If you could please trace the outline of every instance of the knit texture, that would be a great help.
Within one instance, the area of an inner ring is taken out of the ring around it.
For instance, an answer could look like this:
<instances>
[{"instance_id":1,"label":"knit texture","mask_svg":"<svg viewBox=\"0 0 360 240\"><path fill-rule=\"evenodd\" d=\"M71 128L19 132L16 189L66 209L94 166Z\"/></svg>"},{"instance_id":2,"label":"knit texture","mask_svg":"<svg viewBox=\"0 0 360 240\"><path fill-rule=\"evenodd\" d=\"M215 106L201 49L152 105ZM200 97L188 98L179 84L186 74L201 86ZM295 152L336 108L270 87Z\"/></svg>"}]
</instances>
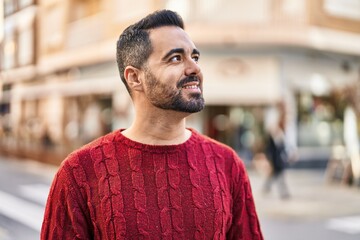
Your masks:
<instances>
[{"instance_id":1,"label":"knit texture","mask_svg":"<svg viewBox=\"0 0 360 240\"><path fill-rule=\"evenodd\" d=\"M41 234L41 240L70 239L96 239L100 240L139 239L263 239L255 207L248 177L243 163L232 149L200 134L191 128L192 137L183 144L163 146L148 145L135 142L122 135L119 130L102 137L72 153L62 163L53 181L47 202Z\"/></svg>"}]
</instances>

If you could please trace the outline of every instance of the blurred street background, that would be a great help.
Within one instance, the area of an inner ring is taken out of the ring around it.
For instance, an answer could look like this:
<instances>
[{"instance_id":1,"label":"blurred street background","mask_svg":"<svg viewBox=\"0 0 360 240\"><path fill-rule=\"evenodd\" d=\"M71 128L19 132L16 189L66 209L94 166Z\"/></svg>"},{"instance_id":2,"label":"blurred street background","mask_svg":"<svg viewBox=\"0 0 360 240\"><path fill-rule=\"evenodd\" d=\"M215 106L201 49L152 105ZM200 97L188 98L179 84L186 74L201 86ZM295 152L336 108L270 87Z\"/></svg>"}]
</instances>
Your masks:
<instances>
[{"instance_id":1,"label":"blurred street background","mask_svg":"<svg viewBox=\"0 0 360 240\"><path fill-rule=\"evenodd\" d=\"M183 16L187 31L201 53L200 66L204 75L205 110L186 119L189 126L234 148L248 168L258 209L266 239L274 240L291 239L360 239L360 150L359 146L360 122L360 0L119 0L0 0L0 240L37 239L48 188L56 170L65 156L75 149L108 132L128 127L134 117L130 98L119 77L115 59L116 43L119 34L130 24L154 10L165 8L175 10ZM269 127L276 121L280 121L289 160L282 179L288 189L289 197L281 195L285 185L273 185L270 192L263 192L266 179L271 172L271 165L266 156Z\"/></svg>"}]
</instances>

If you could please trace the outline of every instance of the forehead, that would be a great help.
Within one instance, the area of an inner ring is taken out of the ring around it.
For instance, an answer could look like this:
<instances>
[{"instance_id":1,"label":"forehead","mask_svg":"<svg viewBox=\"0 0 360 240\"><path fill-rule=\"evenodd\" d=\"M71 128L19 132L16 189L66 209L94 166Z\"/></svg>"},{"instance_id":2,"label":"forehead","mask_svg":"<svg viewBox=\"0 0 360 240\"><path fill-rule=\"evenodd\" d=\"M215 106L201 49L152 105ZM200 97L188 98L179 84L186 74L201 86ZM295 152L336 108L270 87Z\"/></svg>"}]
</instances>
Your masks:
<instances>
[{"instance_id":1,"label":"forehead","mask_svg":"<svg viewBox=\"0 0 360 240\"><path fill-rule=\"evenodd\" d=\"M182 29L178 27L174 26L165 26L154 29L150 30L149 34L151 43L153 48L153 54L162 54L166 53L172 49L179 48L183 48L187 52L192 52L196 48L194 44L186 32Z\"/></svg>"}]
</instances>

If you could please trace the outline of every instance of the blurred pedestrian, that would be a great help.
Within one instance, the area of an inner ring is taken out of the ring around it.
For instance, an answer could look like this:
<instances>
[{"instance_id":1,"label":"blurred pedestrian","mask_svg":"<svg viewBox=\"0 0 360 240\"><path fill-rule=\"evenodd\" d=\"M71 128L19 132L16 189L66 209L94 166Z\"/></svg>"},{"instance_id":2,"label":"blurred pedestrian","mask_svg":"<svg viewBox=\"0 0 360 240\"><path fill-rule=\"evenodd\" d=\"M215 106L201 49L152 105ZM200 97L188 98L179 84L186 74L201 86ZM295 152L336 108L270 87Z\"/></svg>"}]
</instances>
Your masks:
<instances>
[{"instance_id":1,"label":"blurred pedestrian","mask_svg":"<svg viewBox=\"0 0 360 240\"><path fill-rule=\"evenodd\" d=\"M54 144L54 143L50 135L49 131L47 127L45 127L42 134L41 138L41 142L43 147L45 151L47 150L51 150L53 148Z\"/></svg>"},{"instance_id":2,"label":"blurred pedestrian","mask_svg":"<svg viewBox=\"0 0 360 240\"><path fill-rule=\"evenodd\" d=\"M347 106L344 111L344 122L343 126L344 138L345 147L347 156L346 159L348 159L350 163L349 171L346 168L345 171L344 176L351 175L351 180L352 184L356 186L360 186L360 149L359 142L360 144L358 133L358 127L357 118L356 114L354 110L351 106ZM350 174L347 172L352 172Z\"/></svg>"},{"instance_id":3,"label":"blurred pedestrian","mask_svg":"<svg viewBox=\"0 0 360 240\"><path fill-rule=\"evenodd\" d=\"M359 128L358 123L359 125L360 107L359 103L360 97L360 92L358 83L345 87L344 91L344 95L346 102L346 106L344 111L343 128L343 134L344 142L347 154L347 158L350 162L350 168L351 181L354 186L360 187L360 149Z\"/></svg>"},{"instance_id":4,"label":"blurred pedestrian","mask_svg":"<svg viewBox=\"0 0 360 240\"><path fill-rule=\"evenodd\" d=\"M279 104L277 111L277 113L266 127L268 135L267 139L266 148L266 154L267 158L270 163L271 169L266 179L263 190L264 194L268 194L271 190L272 184L277 184L279 191L280 196L282 199L286 199L290 197L290 196L287 184L286 185L285 172L286 166L288 162L288 155L286 151L285 136L284 130L285 126L285 113L283 104Z\"/></svg>"},{"instance_id":5,"label":"blurred pedestrian","mask_svg":"<svg viewBox=\"0 0 360 240\"><path fill-rule=\"evenodd\" d=\"M55 239L263 239L255 207L248 176L243 163L232 149L201 134L194 130L185 127L185 118L192 113L202 110L204 106L202 91L203 76L198 64L200 53L184 30L183 21L174 11L162 10L149 15L125 30L121 35L117 44L117 59L121 78L129 92L135 108L135 119L129 128L115 131L96 140L69 155L62 164L53 182L46 207L41 236L42 240Z\"/></svg>"}]
</instances>

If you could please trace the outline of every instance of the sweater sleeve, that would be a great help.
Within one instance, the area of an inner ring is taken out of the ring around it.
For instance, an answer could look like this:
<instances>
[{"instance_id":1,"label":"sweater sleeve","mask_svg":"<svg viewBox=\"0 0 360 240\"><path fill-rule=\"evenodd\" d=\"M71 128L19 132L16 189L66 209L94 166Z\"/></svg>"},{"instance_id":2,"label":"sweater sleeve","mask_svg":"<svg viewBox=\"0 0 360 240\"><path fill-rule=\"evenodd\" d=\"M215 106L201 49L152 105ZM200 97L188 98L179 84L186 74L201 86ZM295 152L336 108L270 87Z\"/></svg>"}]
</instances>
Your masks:
<instances>
[{"instance_id":1,"label":"sweater sleeve","mask_svg":"<svg viewBox=\"0 0 360 240\"><path fill-rule=\"evenodd\" d=\"M84 201L82 201L82 197L79 190L71 177L71 168L65 163L59 170L54 178L49 194L45 210L41 233L41 240L58 239L91 239L89 232L90 230L89 218L84 210Z\"/></svg>"},{"instance_id":2,"label":"sweater sleeve","mask_svg":"<svg viewBox=\"0 0 360 240\"><path fill-rule=\"evenodd\" d=\"M254 201L253 197L250 183L244 164L241 159L235 156L235 162L232 169L233 191L232 190L233 198L233 206L232 213L233 215L232 224L227 234L227 239L246 240L263 240L263 236L261 230L259 220L257 215Z\"/></svg>"}]
</instances>

